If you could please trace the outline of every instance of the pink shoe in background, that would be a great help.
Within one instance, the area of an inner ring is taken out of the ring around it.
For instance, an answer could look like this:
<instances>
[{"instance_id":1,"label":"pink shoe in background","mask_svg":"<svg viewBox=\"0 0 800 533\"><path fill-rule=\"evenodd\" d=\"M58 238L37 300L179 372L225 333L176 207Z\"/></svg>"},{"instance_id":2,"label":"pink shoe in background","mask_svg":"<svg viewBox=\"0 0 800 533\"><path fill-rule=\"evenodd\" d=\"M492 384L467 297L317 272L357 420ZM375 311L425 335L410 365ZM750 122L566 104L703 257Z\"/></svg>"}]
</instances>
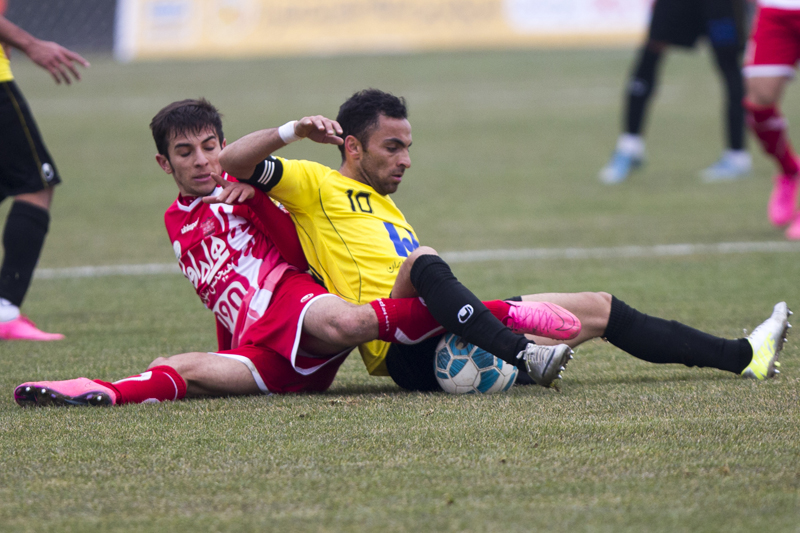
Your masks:
<instances>
[{"instance_id":1,"label":"pink shoe in background","mask_svg":"<svg viewBox=\"0 0 800 533\"><path fill-rule=\"evenodd\" d=\"M20 385L14 390L14 399L21 407L50 405L59 406L107 406L116 404L116 394L112 389L84 377L75 379L62 381L27 382Z\"/></svg>"},{"instance_id":2,"label":"pink shoe in background","mask_svg":"<svg viewBox=\"0 0 800 533\"><path fill-rule=\"evenodd\" d=\"M790 240L800 240L800 214L797 214L792 222L785 232L786 238Z\"/></svg>"},{"instance_id":3,"label":"pink shoe in background","mask_svg":"<svg viewBox=\"0 0 800 533\"><path fill-rule=\"evenodd\" d=\"M562 307L548 302L518 301L507 301L511 306L506 325L516 333L525 333L560 340L574 339L581 331L581 324L578 318L570 312Z\"/></svg>"},{"instance_id":4,"label":"pink shoe in background","mask_svg":"<svg viewBox=\"0 0 800 533\"><path fill-rule=\"evenodd\" d=\"M21 315L15 319L4 322L0 322L0 340L20 340L49 341L62 340L64 335L56 333L50 333L44 332L38 329L33 322L23 315Z\"/></svg>"},{"instance_id":5,"label":"pink shoe in background","mask_svg":"<svg viewBox=\"0 0 800 533\"><path fill-rule=\"evenodd\" d=\"M794 220L796 212L796 204L798 189L798 184L800 184L800 175L789 176L784 173L775 177L773 189L771 193L768 205L768 217L771 223L775 226L783 226L790 223Z\"/></svg>"}]
</instances>

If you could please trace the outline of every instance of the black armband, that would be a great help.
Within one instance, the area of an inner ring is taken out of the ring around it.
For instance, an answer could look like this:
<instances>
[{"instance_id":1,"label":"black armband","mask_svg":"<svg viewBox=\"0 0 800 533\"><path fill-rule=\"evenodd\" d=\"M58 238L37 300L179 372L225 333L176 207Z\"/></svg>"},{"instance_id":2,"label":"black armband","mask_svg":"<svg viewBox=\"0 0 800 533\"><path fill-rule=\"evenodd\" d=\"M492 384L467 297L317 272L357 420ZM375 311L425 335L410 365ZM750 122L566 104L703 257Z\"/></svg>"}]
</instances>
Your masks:
<instances>
[{"instance_id":1,"label":"black armband","mask_svg":"<svg viewBox=\"0 0 800 533\"><path fill-rule=\"evenodd\" d=\"M240 179L239 181L246 183L264 192L269 192L273 187L279 183L283 173L283 165L279 159L270 156L256 166L252 175L246 179Z\"/></svg>"}]
</instances>

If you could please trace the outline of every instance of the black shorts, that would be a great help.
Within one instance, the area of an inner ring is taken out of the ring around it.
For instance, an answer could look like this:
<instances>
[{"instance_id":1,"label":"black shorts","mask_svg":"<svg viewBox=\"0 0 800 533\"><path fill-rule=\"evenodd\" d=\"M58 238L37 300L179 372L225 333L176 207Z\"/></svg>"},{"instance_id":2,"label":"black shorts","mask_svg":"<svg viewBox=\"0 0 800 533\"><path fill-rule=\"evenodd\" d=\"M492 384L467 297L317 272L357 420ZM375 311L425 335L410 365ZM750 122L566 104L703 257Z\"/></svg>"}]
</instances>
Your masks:
<instances>
[{"instance_id":1,"label":"black shorts","mask_svg":"<svg viewBox=\"0 0 800 533\"><path fill-rule=\"evenodd\" d=\"M385 359L388 372L395 383L406 390L417 391L442 391L435 376L434 365L436 348L443 335L437 335L414 345L392 344L389 349Z\"/></svg>"},{"instance_id":2,"label":"black shorts","mask_svg":"<svg viewBox=\"0 0 800 533\"><path fill-rule=\"evenodd\" d=\"M746 0L655 0L649 32L649 40L665 42L676 46L693 47L700 36L706 36L713 47L734 47L743 49L746 38Z\"/></svg>"},{"instance_id":3,"label":"black shorts","mask_svg":"<svg viewBox=\"0 0 800 533\"><path fill-rule=\"evenodd\" d=\"M57 169L42 140L35 122L26 102L13 80L0 83L0 201L9 196L36 192L56 185L61 182Z\"/></svg>"}]
</instances>

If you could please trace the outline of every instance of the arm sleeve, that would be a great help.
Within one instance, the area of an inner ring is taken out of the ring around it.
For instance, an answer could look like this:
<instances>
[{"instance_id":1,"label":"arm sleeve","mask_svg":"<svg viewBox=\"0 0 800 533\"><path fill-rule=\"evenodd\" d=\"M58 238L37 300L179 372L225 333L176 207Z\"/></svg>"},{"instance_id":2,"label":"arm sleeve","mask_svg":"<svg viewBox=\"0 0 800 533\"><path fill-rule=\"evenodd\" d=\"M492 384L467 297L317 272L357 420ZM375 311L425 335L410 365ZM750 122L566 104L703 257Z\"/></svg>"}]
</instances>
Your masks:
<instances>
[{"instance_id":1,"label":"arm sleeve","mask_svg":"<svg viewBox=\"0 0 800 533\"><path fill-rule=\"evenodd\" d=\"M280 159L270 156L257 165L252 175L248 178L239 180L252 186L255 188L264 192L269 192L280 180L283 174L283 165Z\"/></svg>"},{"instance_id":2,"label":"arm sleeve","mask_svg":"<svg viewBox=\"0 0 800 533\"><path fill-rule=\"evenodd\" d=\"M279 207L265 194L257 189L254 197L245 203L253 212L258 222L263 226L263 230L276 247L283 258L292 265L303 271L309 268L293 222L290 215Z\"/></svg>"}]
</instances>

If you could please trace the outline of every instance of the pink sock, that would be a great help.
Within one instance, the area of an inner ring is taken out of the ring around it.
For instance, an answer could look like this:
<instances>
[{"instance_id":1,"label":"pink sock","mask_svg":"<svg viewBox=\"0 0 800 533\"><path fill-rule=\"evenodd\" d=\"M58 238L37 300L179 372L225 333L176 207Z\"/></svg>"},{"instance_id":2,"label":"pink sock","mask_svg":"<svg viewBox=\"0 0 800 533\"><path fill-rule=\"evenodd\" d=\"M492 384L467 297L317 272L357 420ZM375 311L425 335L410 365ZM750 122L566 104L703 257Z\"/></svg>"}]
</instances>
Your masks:
<instances>
[{"instance_id":1,"label":"pink sock","mask_svg":"<svg viewBox=\"0 0 800 533\"><path fill-rule=\"evenodd\" d=\"M111 383L95 380L97 382L113 389L117 394L116 404L170 401L182 399L186 394L187 385L184 379L171 367L163 365L153 367L142 373Z\"/></svg>"},{"instance_id":2,"label":"pink sock","mask_svg":"<svg viewBox=\"0 0 800 533\"><path fill-rule=\"evenodd\" d=\"M777 162L785 175L790 176L797 174L798 168L796 157L788 137L786 121L776 106L764 107L758 106L745 100L743 105L747 111L747 122L754 134L758 137L765 152L773 157Z\"/></svg>"}]
</instances>

